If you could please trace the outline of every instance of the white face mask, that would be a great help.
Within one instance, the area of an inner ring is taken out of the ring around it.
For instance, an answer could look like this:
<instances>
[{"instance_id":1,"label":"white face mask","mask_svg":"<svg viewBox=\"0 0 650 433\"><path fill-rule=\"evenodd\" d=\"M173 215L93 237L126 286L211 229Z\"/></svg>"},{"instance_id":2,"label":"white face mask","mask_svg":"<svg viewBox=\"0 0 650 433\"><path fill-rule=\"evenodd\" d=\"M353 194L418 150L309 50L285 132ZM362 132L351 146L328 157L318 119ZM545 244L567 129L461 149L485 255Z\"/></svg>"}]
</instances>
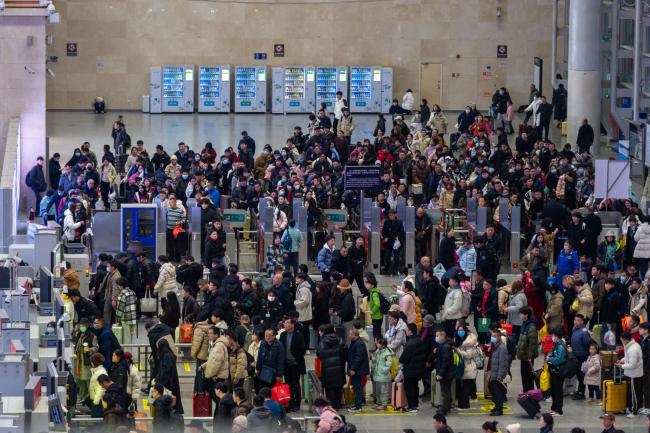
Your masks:
<instances>
[{"instance_id":1,"label":"white face mask","mask_svg":"<svg viewBox=\"0 0 650 433\"><path fill-rule=\"evenodd\" d=\"M270 302L274 302L276 298L272 296L268 296L270 297L267 297L268 301Z\"/></svg>"}]
</instances>

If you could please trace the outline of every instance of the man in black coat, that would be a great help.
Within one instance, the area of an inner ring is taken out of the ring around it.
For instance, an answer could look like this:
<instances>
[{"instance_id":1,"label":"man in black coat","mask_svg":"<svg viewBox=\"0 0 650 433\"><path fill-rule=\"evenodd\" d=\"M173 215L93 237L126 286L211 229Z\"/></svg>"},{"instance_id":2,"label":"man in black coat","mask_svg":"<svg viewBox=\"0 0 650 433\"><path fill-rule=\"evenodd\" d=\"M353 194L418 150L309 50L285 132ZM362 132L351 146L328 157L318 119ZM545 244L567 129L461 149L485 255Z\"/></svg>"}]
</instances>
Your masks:
<instances>
[{"instance_id":1,"label":"man in black coat","mask_svg":"<svg viewBox=\"0 0 650 433\"><path fill-rule=\"evenodd\" d=\"M291 398L288 409L289 412L300 410L301 392L300 379L301 375L306 374L305 356L306 350L304 339L302 335L296 331L296 321L293 319L287 319L284 323L284 331L279 338L285 351L284 372L285 370L285 382L290 386Z\"/></svg>"},{"instance_id":2,"label":"man in black coat","mask_svg":"<svg viewBox=\"0 0 650 433\"><path fill-rule=\"evenodd\" d=\"M544 140L548 141L549 129L552 118L553 105L548 103L545 96L541 96L541 103L538 108L537 113L539 117L539 126L537 127L539 135L542 136L542 131L544 135Z\"/></svg>"},{"instance_id":3,"label":"man in black coat","mask_svg":"<svg viewBox=\"0 0 650 433\"><path fill-rule=\"evenodd\" d=\"M384 248L381 249L384 254L384 262L387 273L393 275L397 275L400 261L402 246L404 242L405 232L403 224L400 220L397 219L396 211L391 209L388 215L389 217L384 223L381 234L384 240Z\"/></svg>"},{"instance_id":4,"label":"man in black coat","mask_svg":"<svg viewBox=\"0 0 650 433\"><path fill-rule=\"evenodd\" d=\"M277 378L282 379L285 375L285 360L286 354L285 349L282 343L276 339L276 333L274 329L270 328L265 331L264 341L261 344L258 355L256 369L260 387L265 387L272 388L275 384Z\"/></svg>"},{"instance_id":5,"label":"man in black coat","mask_svg":"<svg viewBox=\"0 0 650 433\"><path fill-rule=\"evenodd\" d=\"M353 328L349 332L349 338L351 342L348 352L347 367L347 373L350 378L351 384L354 390L355 400L353 407L349 409L352 413L361 409L363 399L365 394L363 390L363 377L370 373L368 351L363 340L361 340L358 329Z\"/></svg>"},{"instance_id":6,"label":"man in black coat","mask_svg":"<svg viewBox=\"0 0 650 433\"><path fill-rule=\"evenodd\" d=\"M439 249L439 262L444 266L445 270L451 269L454 265L455 261L455 241L454 232L453 228L448 228L445 233L444 237L440 240Z\"/></svg>"},{"instance_id":7,"label":"man in black coat","mask_svg":"<svg viewBox=\"0 0 650 433\"><path fill-rule=\"evenodd\" d=\"M61 172L60 157L60 153L55 153L50 159L48 163L48 174L50 182L50 187L55 190L58 189L60 179L62 171Z\"/></svg>"},{"instance_id":8,"label":"man in black coat","mask_svg":"<svg viewBox=\"0 0 650 433\"><path fill-rule=\"evenodd\" d=\"M407 412L416 413L417 411L419 399L418 400L419 390L418 383L424 377L426 370L426 365L428 358L427 346L423 344L417 334L417 325L410 322L407 326L407 339L402 353L399 360L403 367L404 385L407 402Z\"/></svg>"},{"instance_id":9,"label":"man in black coat","mask_svg":"<svg viewBox=\"0 0 650 433\"><path fill-rule=\"evenodd\" d=\"M177 281L183 285L189 287L193 296L196 296L198 292L198 281L203 278L203 266L195 261L193 256L185 256L185 263L181 265L177 268Z\"/></svg>"},{"instance_id":10,"label":"man in black coat","mask_svg":"<svg viewBox=\"0 0 650 433\"><path fill-rule=\"evenodd\" d=\"M48 189L43 170L44 159L42 156L38 156L36 163L28 173L26 179L26 185L31 188L35 195L36 200L34 210L36 216L40 216L40 204L42 197L42 193Z\"/></svg>"},{"instance_id":11,"label":"man in black coat","mask_svg":"<svg viewBox=\"0 0 650 433\"><path fill-rule=\"evenodd\" d=\"M598 242L598 238L602 230L602 223L600 217L594 213L593 207L588 207L588 213L582 218L587 230L587 237L585 249L588 256L592 259L592 263L596 263Z\"/></svg>"},{"instance_id":12,"label":"man in black coat","mask_svg":"<svg viewBox=\"0 0 650 433\"><path fill-rule=\"evenodd\" d=\"M582 124L579 129L576 141L579 151L579 153L583 153L585 150L590 152L590 148L593 143L594 139L594 131L591 125L590 126L587 119L583 119Z\"/></svg>"},{"instance_id":13,"label":"man in black coat","mask_svg":"<svg viewBox=\"0 0 650 433\"><path fill-rule=\"evenodd\" d=\"M125 265L124 267L125 273L122 273L123 276L127 278L129 286L136 294L139 300L145 296L145 292L144 285L141 280L137 261L133 259L127 254L122 252L123 253L119 253L117 257L119 261ZM120 273L122 270L120 267Z\"/></svg>"},{"instance_id":14,"label":"man in black coat","mask_svg":"<svg viewBox=\"0 0 650 433\"><path fill-rule=\"evenodd\" d=\"M451 407L451 386L455 373L455 369L453 363L453 357L452 346L447 337L446 333L442 328L436 332L436 341L440 346L436 349L436 380L440 381L442 398L441 399L441 405L438 412L446 416L449 412Z\"/></svg>"},{"instance_id":15,"label":"man in black coat","mask_svg":"<svg viewBox=\"0 0 650 433\"><path fill-rule=\"evenodd\" d=\"M217 403L213 415L213 433L221 433L230 430L232 427L232 415L237 405L234 401L232 393L228 393L228 384L224 381L215 383L215 394L217 398Z\"/></svg>"},{"instance_id":16,"label":"man in black coat","mask_svg":"<svg viewBox=\"0 0 650 433\"><path fill-rule=\"evenodd\" d=\"M79 290L69 290L69 296L74 305L75 311L77 318L77 323L83 318L87 318L91 322L96 317L102 314L97 306L93 302L86 298L82 297Z\"/></svg>"}]
</instances>

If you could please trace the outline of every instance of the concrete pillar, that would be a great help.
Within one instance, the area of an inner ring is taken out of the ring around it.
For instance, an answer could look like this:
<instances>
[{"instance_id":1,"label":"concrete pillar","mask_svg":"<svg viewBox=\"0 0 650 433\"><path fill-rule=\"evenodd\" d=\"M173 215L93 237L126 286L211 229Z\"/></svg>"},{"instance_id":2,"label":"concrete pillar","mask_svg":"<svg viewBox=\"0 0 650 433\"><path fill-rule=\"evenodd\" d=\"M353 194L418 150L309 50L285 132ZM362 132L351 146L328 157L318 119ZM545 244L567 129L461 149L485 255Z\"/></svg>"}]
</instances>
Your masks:
<instances>
[{"instance_id":1,"label":"concrete pillar","mask_svg":"<svg viewBox=\"0 0 650 433\"><path fill-rule=\"evenodd\" d=\"M575 149L578 129L583 119L587 117L594 130L596 139L591 153L597 151L600 126L602 91L601 74L602 55L600 51L602 34L601 25L601 2L592 0L572 0L570 4L568 78L568 140Z\"/></svg>"},{"instance_id":2,"label":"concrete pillar","mask_svg":"<svg viewBox=\"0 0 650 433\"><path fill-rule=\"evenodd\" d=\"M633 119L636 123L640 121L640 110L641 88L642 73L641 62L641 47L643 43L643 31L642 27L643 21L643 5L641 0L636 0L635 7L635 29L634 52L634 66L633 89Z\"/></svg>"}]
</instances>

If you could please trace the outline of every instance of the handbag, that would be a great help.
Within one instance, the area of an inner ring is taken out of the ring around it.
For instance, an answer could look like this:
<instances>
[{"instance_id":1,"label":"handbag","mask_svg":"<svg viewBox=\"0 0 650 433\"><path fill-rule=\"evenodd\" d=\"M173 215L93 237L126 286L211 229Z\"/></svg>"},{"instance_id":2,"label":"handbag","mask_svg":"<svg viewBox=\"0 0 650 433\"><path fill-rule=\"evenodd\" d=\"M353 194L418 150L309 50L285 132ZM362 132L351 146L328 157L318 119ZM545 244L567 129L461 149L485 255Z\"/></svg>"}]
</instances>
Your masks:
<instances>
[{"instance_id":1,"label":"handbag","mask_svg":"<svg viewBox=\"0 0 650 433\"><path fill-rule=\"evenodd\" d=\"M157 299L151 296L151 292L149 288L146 289L145 297L140 300L140 309L142 313L156 313L157 309Z\"/></svg>"},{"instance_id":2,"label":"handbag","mask_svg":"<svg viewBox=\"0 0 650 433\"><path fill-rule=\"evenodd\" d=\"M544 363L544 365L539 378L539 386L543 393L549 390L551 386L551 380L549 368L548 363Z\"/></svg>"},{"instance_id":3,"label":"handbag","mask_svg":"<svg viewBox=\"0 0 650 433\"><path fill-rule=\"evenodd\" d=\"M490 332L490 329L491 319L487 318L479 318L477 331L480 333L485 333Z\"/></svg>"},{"instance_id":4,"label":"handbag","mask_svg":"<svg viewBox=\"0 0 650 433\"><path fill-rule=\"evenodd\" d=\"M268 384L274 383L274 382L276 375L276 371L274 368L264 365L261 370L259 375L259 379L263 382L264 382Z\"/></svg>"},{"instance_id":5,"label":"handbag","mask_svg":"<svg viewBox=\"0 0 650 433\"><path fill-rule=\"evenodd\" d=\"M279 403L284 407L288 407L291 400L291 396L289 384L283 383L279 380L277 380L271 391L272 393L272 400L273 400Z\"/></svg>"}]
</instances>

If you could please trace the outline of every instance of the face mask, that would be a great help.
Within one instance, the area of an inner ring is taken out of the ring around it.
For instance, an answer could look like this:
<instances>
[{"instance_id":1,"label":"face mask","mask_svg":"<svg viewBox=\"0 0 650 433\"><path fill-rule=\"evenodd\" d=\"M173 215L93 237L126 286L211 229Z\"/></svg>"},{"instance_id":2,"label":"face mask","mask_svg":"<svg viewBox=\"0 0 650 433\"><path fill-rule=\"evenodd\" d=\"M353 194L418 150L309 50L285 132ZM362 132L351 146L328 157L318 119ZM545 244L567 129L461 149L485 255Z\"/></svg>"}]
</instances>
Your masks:
<instances>
[{"instance_id":1,"label":"face mask","mask_svg":"<svg viewBox=\"0 0 650 433\"><path fill-rule=\"evenodd\" d=\"M46 334L53 334L55 331L56 330L52 327L47 327L46 332Z\"/></svg>"},{"instance_id":2,"label":"face mask","mask_svg":"<svg viewBox=\"0 0 650 433\"><path fill-rule=\"evenodd\" d=\"M564 249L566 252L570 251L570 247L569 245L565 245L564 248Z\"/></svg>"},{"instance_id":3,"label":"face mask","mask_svg":"<svg viewBox=\"0 0 650 433\"><path fill-rule=\"evenodd\" d=\"M552 339L552 341L556 343L559 342L559 338L558 338L555 336L553 336Z\"/></svg>"},{"instance_id":4,"label":"face mask","mask_svg":"<svg viewBox=\"0 0 650 433\"><path fill-rule=\"evenodd\" d=\"M181 176L183 180L186 180L190 177L187 175L183 175Z\"/></svg>"},{"instance_id":5,"label":"face mask","mask_svg":"<svg viewBox=\"0 0 650 433\"><path fill-rule=\"evenodd\" d=\"M98 327L95 323L94 325L93 323L92 328L96 330L97 328L98 330Z\"/></svg>"},{"instance_id":6,"label":"face mask","mask_svg":"<svg viewBox=\"0 0 650 433\"><path fill-rule=\"evenodd\" d=\"M493 336L491 336L490 340L491 344L496 344L497 342L497 338Z\"/></svg>"},{"instance_id":7,"label":"face mask","mask_svg":"<svg viewBox=\"0 0 650 433\"><path fill-rule=\"evenodd\" d=\"M457 333L460 338L464 338L466 334L467 333L463 330L459 330Z\"/></svg>"},{"instance_id":8,"label":"face mask","mask_svg":"<svg viewBox=\"0 0 650 433\"><path fill-rule=\"evenodd\" d=\"M200 155L196 155L198 156L195 156L195 161L200 161Z\"/></svg>"},{"instance_id":9,"label":"face mask","mask_svg":"<svg viewBox=\"0 0 650 433\"><path fill-rule=\"evenodd\" d=\"M556 174L557 173L557 169L553 168L555 169L552 169L550 170L552 174Z\"/></svg>"},{"instance_id":10,"label":"face mask","mask_svg":"<svg viewBox=\"0 0 650 433\"><path fill-rule=\"evenodd\" d=\"M316 409L318 415L320 416L322 412L322 409L318 407Z\"/></svg>"},{"instance_id":11,"label":"face mask","mask_svg":"<svg viewBox=\"0 0 650 433\"><path fill-rule=\"evenodd\" d=\"M80 327L80 331L83 333L85 333L87 331L87 327Z\"/></svg>"},{"instance_id":12,"label":"face mask","mask_svg":"<svg viewBox=\"0 0 650 433\"><path fill-rule=\"evenodd\" d=\"M435 338L435 342L439 344L440 344L440 337L436 336Z\"/></svg>"},{"instance_id":13,"label":"face mask","mask_svg":"<svg viewBox=\"0 0 650 433\"><path fill-rule=\"evenodd\" d=\"M579 169L578 171L578 175L581 176L585 175L584 174L584 170L583 169Z\"/></svg>"},{"instance_id":14,"label":"face mask","mask_svg":"<svg viewBox=\"0 0 650 433\"><path fill-rule=\"evenodd\" d=\"M269 152L265 150L266 151L264 151L261 153L265 156L268 156L269 154Z\"/></svg>"},{"instance_id":15,"label":"face mask","mask_svg":"<svg viewBox=\"0 0 650 433\"><path fill-rule=\"evenodd\" d=\"M270 296L267 298L269 302L274 302L276 298L272 296Z\"/></svg>"},{"instance_id":16,"label":"face mask","mask_svg":"<svg viewBox=\"0 0 650 433\"><path fill-rule=\"evenodd\" d=\"M465 111L466 114L469 114L470 112L469 108L468 110L467 108Z\"/></svg>"}]
</instances>

